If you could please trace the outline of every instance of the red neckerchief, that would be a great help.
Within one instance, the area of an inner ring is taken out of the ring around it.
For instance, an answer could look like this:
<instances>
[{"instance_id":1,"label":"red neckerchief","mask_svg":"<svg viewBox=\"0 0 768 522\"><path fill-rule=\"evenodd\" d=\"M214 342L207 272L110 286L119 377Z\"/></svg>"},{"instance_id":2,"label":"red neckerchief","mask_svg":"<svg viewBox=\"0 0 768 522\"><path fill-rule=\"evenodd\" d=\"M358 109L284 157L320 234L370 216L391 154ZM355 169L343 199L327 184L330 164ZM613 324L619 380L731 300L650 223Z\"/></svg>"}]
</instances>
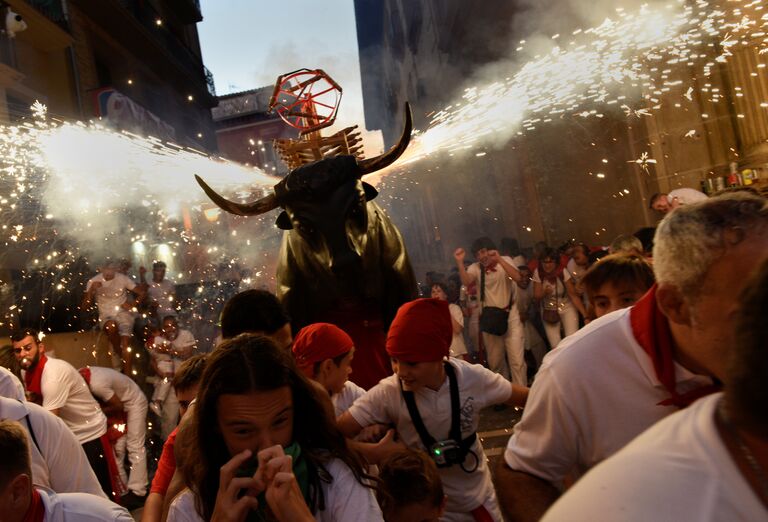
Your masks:
<instances>
[{"instance_id":1,"label":"red neckerchief","mask_svg":"<svg viewBox=\"0 0 768 522\"><path fill-rule=\"evenodd\" d=\"M118 502L122 492L126 489L120 477L114 454L113 444L126 433L119 430L115 427L119 424L126 426L127 420L125 413L107 417L107 432L99 438L106 458L108 468L114 501ZM79 372L84 379L90 389L91 371L89 367L79 368Z\"/></svg>"},{"instance_id":2,"label":"red neckerchief","mask_svg":"<svg viewBox=\"0 0 768 522\"><path fill-rule=\"evenodd\" d=\"M490 265L486 267L485 268L485 273L496 272L497 264L499 264L495 262Z\"/></svg>"},{"instance_id":3,"label":"red neckerchief","mask_svg":"<svg viewBox=\"0 0 768 522\"><path fill-rule=\"evenodd\" d=\"M33 393L37 400L42 400L41 381L44 368L47 361L47 356L43 353L41 353L38 359L38 361L33 368L25 372L25 382L27 391Z\"/></svg>"},{"instance_id":4,"label":"red neckerchief","mask_svg":"<svg viewBox=\"0 0 768 522\"><path fill-rule=\"evenodd\" d=\"M682 394L678 394L676 389L675 366L673 355L673 339L667 318L662 313L657 304L656 297L657 284L654 284L651 288L630 310L630 319L633 335L645 352L651 358L656 376L666 390L671 393L671 397L658 403L663 406L671 405L681 408L686 407L699 398L721 390L721 385L715 384L699 387Z\"/></svg>"},{"instance_id":5,"label":"red neckerchief","mask_svg":"<svg viewBox=\"0 0 768 522\"><path fill-rule=\"evenodd\" d=\"M29 507L22 522L43 522L45 517L45 508L40 494L36 488L32 485L32 499Z\"/></svg>"}]
</instances>

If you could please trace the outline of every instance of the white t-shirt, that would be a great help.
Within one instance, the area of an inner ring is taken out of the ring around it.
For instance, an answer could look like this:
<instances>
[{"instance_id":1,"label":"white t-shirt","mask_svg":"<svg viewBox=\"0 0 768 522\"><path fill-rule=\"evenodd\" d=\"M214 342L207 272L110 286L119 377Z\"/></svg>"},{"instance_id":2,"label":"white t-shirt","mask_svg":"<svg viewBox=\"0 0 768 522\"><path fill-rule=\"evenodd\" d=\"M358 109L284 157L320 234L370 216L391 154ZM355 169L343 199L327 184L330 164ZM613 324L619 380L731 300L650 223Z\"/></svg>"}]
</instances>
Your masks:
<instances>
[{"instance_id":1,"label":"white t-shirt","mask_svg":"<svg viewBox=\"0 0 768 522\"><path fill-rule=\"evenodd\" d=\"M349 408L357 399L365 394L365 390L351 381L347 380L341 392L331 395L331 401L334 407L336 417L339 416L349 409Z\"/></svg>"},{"instance_id":2,"label":"white t-shirt","mask_svg":"<svg viewBox=\"0 0 768 522\"><path fill-rule=\"evenodd\" d=\"M94 440L104 434L107 429L106 418L97 402L93 397L85 381L78 371L68 363L59 359L48 359L44 368L41 380L42 406L49 411L59 409L59 416L75 435L81 444Z\"/></svg>"},{"instance_id":3,"label":"white t-shirt","mask_svg":"<svg viewBox=\"0 0 768 522\"><path fill-rule=\"evenodd\" d=\"M133 290L136 286L135 282L127 276L117 272L112 280L106 281L102 274L98 274L88 281L86 287L87 292L94 282L100 282L101 286L95 291L95 298L100 318L108 317L112 317L122 310L121 306L127 301L128 290Z\"/></svg>"},{"instance_id":4,"label":"white t-shirt","mask_svg":"<svg viewBox=\"0 0 768 522\"><path fill-rule=\"evenodd\" d=\"M575 283L579 282L584 275L587 271L589 267L583 267L578 265L572 257L568 262L564 271L564 279L566 274L568 275L568 279L574 279Z\"/></svg>"},{"instance_id":5,"label":"white t-shirt","mask_svg":"<svg viewBox=\"0 0 768 522\"><path fill-rule=\"evenodd\" d=\"M671 396L656 376L651 360L634 338L630 323L630 309L622 309L599 318L561 342L556 349L547 354L532 386L522 418L515 426L504 455L507 464L513 469L527 472L558 485L568 473L582 474L623 447L636 436L661 419L677 411L677 407L657 405ZM677 391L681 393L712 383L710 378L693 374L682 366L675 364Z\"/></svg>"},{"instance_id":6,"label":"white t-shirt","mask_svg":"<svg viewBox=\"0 0 768 522\"><path fill-rule=\"evenodd\" d=\"M681 188L670 191L667 196L671 204L673 198L677 198L680 205L685 205L707 200L708 196L702 192L692 188Z\"/></svg>"},{"instance_id":7,"label":"white t-shirt","mask_svg":"<svg viewBox=\"0 0 768 522\"><path fill-rule=\"evenodd\" d=\"M6 397L16 399L22 401L26 399L24 387L19 379L11 372L0 365L0 397Z\"/></svg>"},{"instance_id":8,"label":"white t-shirt","mask_svg":"<svg viewBox=\"0 0 768 522\"><path fill-rule=\"evenodd\" d=\"M175 291L175 286L171 281L164 279L159 283L152 281L148 283L148 288L147 292L149 297L158 304L157 313L159 319L161 320L165 317L170 315L174 316L178 314L174 308L175 304L172 297Z\"/></svg>"},{"instance_id":9,"label":"white t-shirt","mask_svg":"<svg viewBox=\"0 0 768 522\"><path fill-rule=\"evenodd\" d=\"M554 284L548 280L541 280L538 268L534 270L531 281L533 283L541 283L544 289L551 288L552 292L548 295L545 294L542 300L543 306L547 309L556 309L561 310L566 307L571 305L571 301L566 289L565 282L571 280L571 275L567 270L563 270L562 277L558 276Z\"/></svg>"},{"instance_id":10,"label":"white t-shirt","mask_svg":"<svg viewBox=\"0 0 768 522\"><path fill-rule=\"evenodd\" d=\"M467 353L467 351L462 330L458 332L454 332L449 350L451 356L456 357ZM464 323L464 316L462 310L458 305L451 303L449 306L449 311L453 320L455 320L463 329Z\"/></svg>"},{"instance_id":11,"label":"white t-shirt","mask_svg":"<svg viewBox=\"0 0 768 522\"><path fill-rule=\"evenodd\" d=\"M23 402L8 397L0 397L0 419L18 421L27 433L30 450L33 484L50 488L58 493L75 492L89 493L105 498L106 497L79 442L61 419L33 403ZM34 437L30 433L30 428Z\"/></svg>"},{"instance_id":12,"label":"white t-shirt","mask_svg":"<svg viewBox=\"0 0 768 522\"><path fill-rule=\"evenodd\" d=\"M468 437L478 429L480 410L487 406L504 402L510 398L512 389L511 383L498 374L479 365L471 364L460 359L450 358L449 363L455 368L460 396L460 422L462 438ZM364 427L374 424L394 424L398 434L407 447L426 450L415 428L402 395L398 377L393 375L382 380L359 399L348 410L357 423ZM471 473L466 473L458 466L438 469L447 499L446 511L453 513L467 513L492 499L495 506L495 496L484 452L478 438L471 448L479 461L477 469ZM437 392L426 387L414 392L415 402L427 430L432 437L439 441L449 439L452 418L448 376ZM468 455L464 464L470 470L475 464L474 456ZM501 520L500 513L496 517Z\"/></svg>"},{"instance_id":13,"label":"white t-shirt","mask_svg":"<svg viewBox=\"0 0 768 522\"><path fill-rule=\"evenodd\" d=\"M510 298L515 290L516 285L513 279L509 277L501 265L497 264L493 271L485 273L485 287L484 306L507 308L510 303ZM477 262L470 265L466 272L474 276L477 286L477 294L479 299L481 295L481 270L485 269ZM504 261L515 267L513 259L508 256L500 256Z\"/></svg>"},{"instance_id":14,"label":"white t-shirt","mask_svg":"<svg viewBox=\"0 0 768 522\"><path fill-rule=\"evenodd\" d=\"M155 337L154 345L163 346L169 344L172 352L183 353L187 354L184 358L191 354L196 344L196 341L193 334L188 330L182 329L178 329L177 337L172 342L162 336ZM160 356L169 356L178 357L172 353L161 353L152 351L153 355Z\"/></svg>"},{"instance_id":15,"label":"white t-shirt","mask_svg":"<svg viewBox=\"0 0 768 522\"><path fill-rule=\"evenodd\" d=\"M91 366L89 368L91 372L90 387L91 393L99 399L105 402L109 401L115 394L123 402L125 411L138 407L146 406L146 397L136 383L127 376L110 368Z\"/></svg>"},{"instance_id":16,"label":"white t-shirt","mask_svg":"<svg viewBox=\"0 0 768 522\"><path fill-rule=\"evenodd\" d=\"M568 521L620 520L626 522L664 521L675 522L682 520L743 522L768 521L768 511L738 468L725 446L716 428L714 416L721 394L714 394L698 401L685 410L674 414L654 425L613 456L594 468L552 506L543 519L547 522Z\"/></svg>"},{"instance_id":17,"label":"white t-shirt","mask_svg":"<svg viewBox=\"0 0 768 522\"><path fill-rule=\"evenodd\" d=\"M104 498L84 493L68 493L58 494L44 488L38 488L45 510L44 522L106 522L110 521L125 522L133 522L134 520L126 509Z\"/></svg>"},{"instance_id":18,"label":"white t-shirt","mask_svg":"<svg viewBox=\"0 0 768 522\"><path fill-rule=\"evenodd\" d=\"M357 481L352 472L341 460L333 459L325 466L332 479L331 483L320 481L321 488L323 493L326 509L315 514L315 519L319 522L334 522L383 521L382 514L374 495L373 490L364 486ZM171 505L168 517L168 522L198 522L202 521L194 506L194 495L188 488L176 498Z\"/></svg>"}]
</instances>

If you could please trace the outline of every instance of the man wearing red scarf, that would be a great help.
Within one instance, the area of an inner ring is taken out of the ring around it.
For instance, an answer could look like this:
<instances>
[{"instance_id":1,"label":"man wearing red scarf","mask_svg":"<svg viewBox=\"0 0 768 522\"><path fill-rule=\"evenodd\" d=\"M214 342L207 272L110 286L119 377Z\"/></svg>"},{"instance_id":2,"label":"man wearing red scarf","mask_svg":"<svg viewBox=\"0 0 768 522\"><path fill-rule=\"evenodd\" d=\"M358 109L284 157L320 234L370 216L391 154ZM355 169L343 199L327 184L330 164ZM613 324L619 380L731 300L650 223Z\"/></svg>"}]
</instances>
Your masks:
<instances>
[{"instance_id":1,"label":"man wearing red scarf","mask_svg":"<svg viewBox=\"0 0 768 522\"><path fill-rule=\"evenodd\" d=\"M657 283L634 307L607 314L565 340L546 357L533 386L521 421L516 425L497 473L497 487L502 506L511 520L538 520L558 495L565 479L577 478L592 467L616 452L644 430L702 396L716 391L724 375L728 350L734 344L731 312L736 308L738 295L751 271L768 257L768 202L761 197L735 192L683 207L667 215L656 230L653 265Z\"/></svg>"},{"instance_id":2,"label":"man wearing red scarf","mask_svg":"<svg viewBox=\"0 0 768 522\"><path fill-rule=\"evenodd\" d=\"M36 522L51 521L74 522L95 522L99 521L132 522L133 520L127 510L99 496L83 493L67 493L57 494L48 489L33 485L30 461L30 451L26 435L21 425L14 421L1 420L0 425L0 453L3 457L0 461L0 512L3 522Z\"/></svg>"},{"instance_id":3,"label":"man wearing red scarf","mask_svg":"<svg viewBox=\"0 0 768 522\"><path fill-rule=\"evenodd\" d=\"M63 360L46 357L44 344L40 342L38 332L32 329L22 329L11 334L14 352L22 367L28 398L31 402L35 402L50 412L60 417L77 438L83 449L102 487L107 495L120 494L119 490L114 487L112 477L117 475L117 468L114 464L113 452L106 436L107 430L107 421L98 404L91 394L84 380L75 368Z\"/></svg>"}]
</instances>

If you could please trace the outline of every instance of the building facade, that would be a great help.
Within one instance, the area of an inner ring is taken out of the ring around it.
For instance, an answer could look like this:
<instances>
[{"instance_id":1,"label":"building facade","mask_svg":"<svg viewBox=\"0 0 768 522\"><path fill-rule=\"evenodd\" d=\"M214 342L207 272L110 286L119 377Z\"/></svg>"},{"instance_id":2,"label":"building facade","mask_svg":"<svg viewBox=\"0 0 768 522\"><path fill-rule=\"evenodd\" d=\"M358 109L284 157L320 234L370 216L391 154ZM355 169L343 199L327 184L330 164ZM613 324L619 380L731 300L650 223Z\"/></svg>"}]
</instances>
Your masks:
<instances>
[{"instance_id":1,"label":"building facade","mask_svg":"<svg viewBox=\"0 0 768 522\"><path fill-rule=\"evenodd\" d=\"M11 0L7 5L23 17L28 27L12 37L5 30L0 37L0 84L6 96L0 96L0 118L12 122L29 115L29 108L36 99L47 105L49 113L59 118L85 120L100 117L115 128L151 135L187 146L209 151L216 151L216 140L210 109L217 104L212 76L203 65L196 25L202 18L198 0Z\"/></svg>"},{"instance_id":2,"label":"building facade","mask_svg":"<svg viewBox=\"0 0 768 522\"><path fill-rule=\"evenodd\" d=\"M458 151L411 164L405 174L387 184L393 198L388 207L394 220L402 229L418 274L449 264L453 250L484 234L492 238L515 237L523 247L542 240L554 246L572 238L594 245L608 245L618 234L630 234L641 227L654 225L661 217L647 207L652 194L683 186L700 188L733 170L750 171L760 184L768 160L767 79L759 34L751 45L740 47L726 63L718 63L705 78L696 67L675 68L668 81L694 86L690 102L679 92L641 93L631 106L639 116L629 116L618 104L598 106L601 118L565 114L505 141L503 145L474 146L468 153ZM459 1L355 0L355 7L366 124L368 130L381 129L387 147L399 137L402 103L409 100L414 108L415 126L425 131L433 114L460 99L463 89L489 81L495 72L500 81L520 68L509 58L517 42L529 36L530 3L493 1L471 4ZM713 58L723 50L706 41L695 52ZM575 21L559 16L557 22L570 32Z\"/></svg>"}]
</instances>

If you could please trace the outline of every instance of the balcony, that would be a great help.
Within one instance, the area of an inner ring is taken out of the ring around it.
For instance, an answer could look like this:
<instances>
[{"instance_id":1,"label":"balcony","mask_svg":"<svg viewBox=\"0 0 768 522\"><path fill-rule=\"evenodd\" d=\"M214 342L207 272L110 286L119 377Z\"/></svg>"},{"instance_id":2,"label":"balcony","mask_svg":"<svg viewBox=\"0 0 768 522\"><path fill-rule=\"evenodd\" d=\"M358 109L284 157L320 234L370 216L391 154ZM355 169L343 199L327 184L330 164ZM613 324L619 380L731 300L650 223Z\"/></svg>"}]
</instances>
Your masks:
<instances>
[{"instance_id":1,"label":"balcony","mask_svg":"<svg viewBox=\"0 0 768 522\"><path fill-rule=\"evenodd\" d=\"M138 0L77 0L83 9L90 17L113 37L137 55L150 67L165 71L167 75L175 77L176 83L197 96L208 98L207 103L215 106L215 91L210 75L204 67L201 58L197 52L190 49L182 39L172 32L171 28L162 23L163 18L152 6L149 2ZM191 4L196 3L192 0L187 0Z\"/></svg>"},{"instance_id":2,"label":"balcony","mask_svg":"<svg viewBox=\"0 0 768 522\"><path fill-rule=\"evenodd\" d=\"M27 4L33 7L38 12L63 29L69 32L68 20L61 0L26 0Z\"/></svg>"}]
</instances>

